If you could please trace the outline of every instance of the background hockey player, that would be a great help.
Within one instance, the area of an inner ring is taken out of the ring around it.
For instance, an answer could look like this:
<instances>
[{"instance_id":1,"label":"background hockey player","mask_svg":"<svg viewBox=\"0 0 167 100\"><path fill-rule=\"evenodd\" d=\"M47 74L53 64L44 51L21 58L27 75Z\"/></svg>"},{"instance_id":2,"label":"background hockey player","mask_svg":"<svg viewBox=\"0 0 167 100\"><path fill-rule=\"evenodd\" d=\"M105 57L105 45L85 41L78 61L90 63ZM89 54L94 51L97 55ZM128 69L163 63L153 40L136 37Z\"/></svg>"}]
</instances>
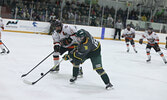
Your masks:
<instances>
[{"instance_id":1,"label":"background hockey player","mask_svg":"<svg viewBox=\"0 0 167 100\"><path fill-rule=\"evenodd\" d=\"M54 51L55 51L53 55L54 61L55 66L59 61L59 55L61 55L67 51L70 51L74 49L76 42L76 37L74 35L75 32L77 31L75 27L74 26L64 25L58 20L55 21L55 26L56 28L53 34L52 35L54 43ZM58 66L52 71L59 71L59 66ZM82 73L82 69L80 66L80 75L84 74Z\"/></svg>"},{"instance_id":2,"label":"background hockey player","mask_svg":"<svg viewBox=\"0 0 167 100\"><path fill-rule=\"evenodd\" d=\"M123 33L122 38L126 37L125 38L125 40L127 47L127 52L129 52L130 48L129 47L130 42L135 52L137 53L135 46L135 44L133 38L135 38L135 31L132 27L131 29L131 25L128 24L126 28Z\"/></svg>"},{"instance_id":3,"label":"background hockey player","mask_svg":"<svg viewBox=\"0 0 167 100\"><path fill-rule=\"evenodd\" d=\"M0 18L0 46L1 52L0 53L2 54L6 53L6 51L3 45L1 38L1 33L3 29L4 31L4 26L1 16Z\"/></svg>"},{"instance_id":4,"label":"background hockey player","mask_svg":"<svg viewBox=\"0 0 167 100\"><path fill-rule=\"evenodd\" d=\"M92 62L93 68L101 77L103 81L106 85L106 89L108 89L112 87L113 86L110 82L109 78L107 74L104 70L102 66L101 55L101 47L100 43L93 38L88 32L82 29L78 31L75 34L77 38L77 40L79 43L79 44L76 50L72 52L70 52L68 56L67 54L63 57L65 60L69 60L68 59L72 60L73 64L73 76L70 80L70 82L73 82L77 80L78 71L79 69L79 65L85 61L86 59L90 58L91 62Z\"/></svg>"},{"instance_id":5,"label":"background hockey player","mask_svg":"<svg viewBox=\"0 0 167 100\"><path fill-rule=\"evenodd\" d=\"M150 62L151 61L151 57L150 52L152 47L156 52L160 53L159 54L162 58L165 64L167 63L167 62L162 51L161 50L158 44L159 43L159 39L158 35L154 32L153 33L153 28L148 28L148 29L145 33L144 35L143 33L141 40L140 38L139 43L142 44L143 43L143 39L146 38L148 42L147 46L146 47L146 51L148 58L149 59L145 61Z\"/></svg>"}]
</instances>

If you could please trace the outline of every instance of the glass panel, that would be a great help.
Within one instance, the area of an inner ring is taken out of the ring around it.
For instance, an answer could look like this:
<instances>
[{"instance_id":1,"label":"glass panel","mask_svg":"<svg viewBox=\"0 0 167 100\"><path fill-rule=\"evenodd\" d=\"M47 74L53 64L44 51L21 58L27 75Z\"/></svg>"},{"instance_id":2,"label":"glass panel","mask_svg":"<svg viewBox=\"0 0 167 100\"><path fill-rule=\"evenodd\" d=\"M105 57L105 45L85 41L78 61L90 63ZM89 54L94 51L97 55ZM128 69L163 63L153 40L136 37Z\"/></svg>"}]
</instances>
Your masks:
<instances>
[{"instance_id":1,"label":"glass panel","mask_svg":"<svg viewBox=\"0 0 167 100\"><path fill-rule=\"evenodd\" d=\"M145 6L134 1L141 1L139 0L132 1L126 0L122 0L120 3L120 0L49 0L44 2L43 0L36 0L42 2L35 2L32 0L4 0L0 2L1 7L1 14L0 16L4 18L13 18L26 20L43 21L47 21L52 22L56 19L59 19L64 23L81 25L100 26L105 27L112 28L114 27L114 23L119 19L121 19L125 27L128 22L129 24L132 20L132 23L136 29L137 30L146 30L149 25L153 27L156 31L164 33L166 29L167 19L167 8L162 6L157 7L159 6L154 7L150 5L153 3L145 2ZM163 24L158 24L158 23L162 23ZM165 6L165 2L164 0L164 4ZM143 2L142 0L141 3ZM166 3L167 5L167 0Z\"/></svg>"},{"instance_id":2,"label":"glass panel","mask_svg":"<svg viewBox=\"0 0 167 100\"><path fill-rule=\"evenodd\" d=\"M134 26L134 28L138 31L145 31L148 27L152 27L153 28L155 32L164 33L166 33L167 31L167 24L157 23L150 22L146 21L142 21L132 20L127 20L127 24L132 24L130 25Z\"/></svg>"},{"instance_id":3,"label":"glass panel","mask_svg":"<svg viewBox=\"0 0 167 100\"><path fill-rule=\"evenodd\" d=\"M103 7L99 7L101 6L97 3L99 2L95 2L93 3L92 3L90 15L90 20L89 25L92 26L101 26L102 18L101 20Z\"/></svg>"},{"instance_id":4,"label":"glass panel","mask_svg":"<svg viewBox=\"0 0 167 100\"><path fill-rule=\"evenodd\" d=\"M104 7L103 20L103 24L102 25L103 27L107 27L111 28L114 27L114 18L116 17L115 14L116 9L117 5L116 1L112 1L108 0L106 4L104 3L103 3ZM103 2L105 1L101 1Z\"/></svg>"},{"instance_id":5,"label":"glass panel","mask_svg":"<svg viewBox=\"0 0 167 100\"><path fill-rule=\"evenodd\" d=\"M77 2L73 1L65 0L65 4L64 4L62 16L63 20L63 22L71 24L87 25L88 25L89 13L90 3L88 3L90 2L86 3L82 1L83 2Z\"/></svg>"}]
</instances>

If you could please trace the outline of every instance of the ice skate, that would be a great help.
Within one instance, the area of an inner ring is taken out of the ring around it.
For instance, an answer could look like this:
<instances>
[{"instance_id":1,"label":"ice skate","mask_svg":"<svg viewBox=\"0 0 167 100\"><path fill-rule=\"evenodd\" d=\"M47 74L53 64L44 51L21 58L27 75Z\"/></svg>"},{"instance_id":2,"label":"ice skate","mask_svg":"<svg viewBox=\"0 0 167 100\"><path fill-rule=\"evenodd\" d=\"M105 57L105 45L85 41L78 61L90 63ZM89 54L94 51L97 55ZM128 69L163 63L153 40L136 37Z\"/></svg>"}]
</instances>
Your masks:
<instances>
[{"instance_id":1,"label":"ice skate","mask_svg":"<svg viewBox=\"0 0 167 100\"><path fill-rule=\"evenodd\" d=\"M127 49L127 52L129 52L129 49Z\"/></svg>"},{"instance_id":2,"label":"ice skate","mask_svg":"<svg viewBox=\"0 0 167 100\"><path fill-rule=\"evenodd\" d=\"M138 50L134 49L135 53L137 53L137 51Z\"/></svg>"},{"instance_id":3,"label":"ice skate","mask_svg":"<svg viewBox=\"0 0 167 100\"><path fill-rule=\"evenodd\" d=\"M72 77L70 80L71 83L75 82L77 79L77 77Z\"/></svg>"},{"instance_id":4,"label":"ice skate","mask_svg":"<svg viewBox=\"0 0 167 100\"><path fill-rule=\"evenodd\" d=\"M51 72L57 72L61 69L59 69L59 65L57 66L55 67L57 68L52 69Z\"/></svg>"},{"instance_id":5,"label":"ice skate","mask_svg":"<svg viewBox=\"0 0 167 100\"><path fill-rule=\"evenodd\" d=\"M5 54L6 52L5 48L4 50L3 48L1 53L0 51L1 54Z\"/></svg>"},{"instance_id":6,"label":"ice skate","mask_svg":"<svg viewBox=\"0 0 167 100\"><path fill-rule=\"evenodd\" d=\"M109 82L106 86L107 91L108 90L112 88L114 86L110 83Z\"/></svg>"}]
</instances>

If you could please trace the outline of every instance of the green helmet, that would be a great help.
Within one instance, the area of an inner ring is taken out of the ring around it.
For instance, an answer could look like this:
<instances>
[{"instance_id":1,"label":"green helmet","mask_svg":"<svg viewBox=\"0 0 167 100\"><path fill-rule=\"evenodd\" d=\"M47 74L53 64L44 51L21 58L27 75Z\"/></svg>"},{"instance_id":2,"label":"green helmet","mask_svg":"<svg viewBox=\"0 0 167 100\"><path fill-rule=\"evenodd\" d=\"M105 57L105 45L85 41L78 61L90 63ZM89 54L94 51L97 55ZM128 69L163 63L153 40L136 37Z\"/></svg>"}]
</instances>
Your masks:
<instances>
[{"instance_id":1,"label":"green helmet","mask_svg":"<svg viewBox=\"0 0 167 100\"><path fill-rule=\"evenodd\" d=\"M79 30L75 33L76 37L85 37L86 35L86 34L85 30L81 29Z\"/></svg>"}]
</instances>

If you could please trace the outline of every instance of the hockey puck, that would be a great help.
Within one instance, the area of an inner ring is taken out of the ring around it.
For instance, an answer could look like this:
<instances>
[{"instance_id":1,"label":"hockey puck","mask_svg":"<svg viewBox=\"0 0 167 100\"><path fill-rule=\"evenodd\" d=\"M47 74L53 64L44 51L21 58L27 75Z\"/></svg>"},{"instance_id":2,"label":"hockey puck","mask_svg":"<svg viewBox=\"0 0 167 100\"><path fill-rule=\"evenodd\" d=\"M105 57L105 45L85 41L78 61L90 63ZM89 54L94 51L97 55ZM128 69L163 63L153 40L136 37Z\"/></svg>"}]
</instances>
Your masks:
<instances>
[{"instance_id":1,"label":"hockey puck","mask_svg":"<svg viewBox=\"0 0 167 100\"><path fill-rule=\"evenodd\" d=\"M41 77L42 76L45 74L41 73Z\"/></svg>"}]
</instances>

